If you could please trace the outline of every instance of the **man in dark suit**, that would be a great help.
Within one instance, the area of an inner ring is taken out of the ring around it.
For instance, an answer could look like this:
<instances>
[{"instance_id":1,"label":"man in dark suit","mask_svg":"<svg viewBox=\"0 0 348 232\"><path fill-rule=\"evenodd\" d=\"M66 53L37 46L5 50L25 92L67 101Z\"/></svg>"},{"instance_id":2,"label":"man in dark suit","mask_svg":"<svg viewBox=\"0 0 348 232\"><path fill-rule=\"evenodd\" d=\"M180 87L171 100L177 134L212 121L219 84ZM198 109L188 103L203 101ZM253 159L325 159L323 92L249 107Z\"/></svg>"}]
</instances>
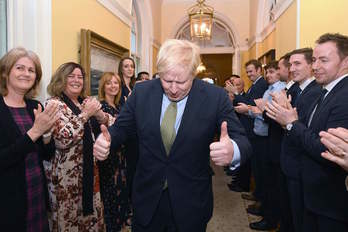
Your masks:
<instances>
[{"instance_id":1,"label":"man in dark suit","mask_svg":"<svg viewBox=\"0 0 348 232\"><path fill-rule=\"evenodd\" d=\"M292 215L294 229L292 231L301 232L302 230L302 224L304 207L301 177L301 157L304 151L304 149L299 145L291 141L286 135L282 143L282 150L280 160L282 170L286 177L286 188L288 192ZM301 49L296 49L290 53L290 71L294 81L298 84L300 92L294 96L297 101L293 101L292 106L296 108L299 116L299 121L305 122L304 120L308 112L310 105L317 99L320 94L320 87L316 82L314 77L312 77L312 56L313 50L310 48L303 48ZM285 94L283 98L286 98Z\"/></svg>"},{"instance_id":2,"label":"man in dark suit","mask_svg":"<svg viewBox=\"0 0 348 232\"><path fill-rule=\"evenodd\" d=\"M321 143L319 135L320 131L325 131L329 128L343 127L348 128L348 101L344 100L348 98L348 37L338 34L324 34L317 40L317 44L313 52L313 59L312 67L317 83L322 86L321 96L310 106L304 122L300 119L296 110L290 106L283 107L274 102L268 106L268 116L274 119L287 128L287 137L303 147L304 151L301 155L301 178L303 186L304 206L304 212L303 231L333 231L341 232L348 231L348 193L345 187L346 172L337 165L330 162L323 158L320 154L326 151L326 147Z\"/></svg>"},{"instance_id":3,"label":"man in dark suit","mask_svg":"<svg viewBox=\"0 0 348 232\"><path fill-rule=\"evenodd\" d=\"M109 133L103 125L102 133L96 141L94 148L94 154L97 159L102 160L106 158L110 147L117 147L127 139L137 135L139 143L139 158L134 179L133 190L134 222L132 226L133 231L144 232L181 231L179 232L205 231L213 212L212 175L209 156L216 165L223 166L228 164L237 166L246 160L250 152L250 146L243 129L234 112L233 107L226 93L223 89L194 78L196 69L200 62L199 53L199 47L187 41L177 40L168 40L162 46L159 52L157 63L160 78L158 79L137 84L113 126L109 128ZM214 142L215 133L220 131L220 141Z\"/></svg>"},{"instance_id":4,"label":"man in dark suit","mask_svg":"<svg viewBox=\"0 0 348 232\"><path fill-rule=\"evenodd\" d=\"M249 192L250 186L250 179L251 173L250 160L246 162L241 166L234 170L229 169L226 171L227 175L231 175L232 179L228 186L231 191L242 192ZM226 84L225 88L228 93L229 96L231 101L233 102L234 98L235 95L239 95L243 96L247 93L244 92L244 80L237 75L233 74L230 78L234 77L231 84ZM247 122L244 120L240 121L245 129L246 125L243 124ZM240 118L242 114L237 113L238 118Z\"/></svg>"},{"instance_id":5,"label":"man in dark suit","mask_svg":"<svg viewBox=\"0 0 348 232\"><path fill-rule=\"evenodd\" d=\"M234 103L236 112L240 114L240 120L245 128L247 135L251 142L253 149L253 153L251 159L251 168L252 172L255 182L255 190L251 196L245 194L241 194L243 198L255 198L260 202L264 196L263 188L264 184L262 181L262 174L260 164L260 159L267 153L265 144L266 144L267 136L261 136L257 134L257 127L255 132L254 123L255 119L249 116L249 106L255 106L254 99L262 98L264 93L267 89L268 85L265 79L261 76L262 70L262 66L260 62L256 60L249 60L245 65L248 78L253 82L251 86L245 95L235 95ZM255 204L257 205L252 205L251 208L247 208L248 212L256 214L260 214L259 203Z\"/></svg>"}]
</instances>

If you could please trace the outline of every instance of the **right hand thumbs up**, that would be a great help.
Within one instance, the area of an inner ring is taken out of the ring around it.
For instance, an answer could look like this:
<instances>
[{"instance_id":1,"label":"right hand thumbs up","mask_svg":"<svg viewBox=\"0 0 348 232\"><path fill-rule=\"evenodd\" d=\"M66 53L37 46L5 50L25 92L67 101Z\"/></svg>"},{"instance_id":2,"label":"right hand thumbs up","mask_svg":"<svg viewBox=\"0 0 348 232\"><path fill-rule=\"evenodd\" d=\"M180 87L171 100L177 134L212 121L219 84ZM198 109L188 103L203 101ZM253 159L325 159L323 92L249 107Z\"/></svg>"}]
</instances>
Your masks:
<instances>
[{"instance_id":1,"label":"right hand thumbs up","mask_svg":"<svg viewBox=\"0 0 348 232\"><path fill-rule=\"evenodd\" d=\"M108 142L111 142L111 137L109 132L106 126L102 124L100 128L101 130L102 135L103 135Z\"/></svg>"},{"instance_id":2,"label":"right hand thumbs up","mask_svg":"<svg viewBox=\"0 0 348 232\"><path fill-rule=\"evenodd\" d=\"M93 150L93 154L98 160L102 161L108 158L108 156L110 152L111 138L110 134L107 129L105 125L101 125L101 127L100 128L102 133L99 135L94 145Z\"/></svg>"}]
</instances>

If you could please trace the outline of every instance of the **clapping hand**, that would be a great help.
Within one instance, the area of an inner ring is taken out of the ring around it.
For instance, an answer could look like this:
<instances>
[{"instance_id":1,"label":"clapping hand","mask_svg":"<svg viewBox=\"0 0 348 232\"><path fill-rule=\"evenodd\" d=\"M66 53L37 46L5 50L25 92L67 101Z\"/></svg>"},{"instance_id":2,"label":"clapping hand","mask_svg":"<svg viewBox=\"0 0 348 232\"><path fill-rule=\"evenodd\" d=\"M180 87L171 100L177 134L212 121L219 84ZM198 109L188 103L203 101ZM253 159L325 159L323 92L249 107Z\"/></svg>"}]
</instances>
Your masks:
<instances>
[{"instance_id":1,"label":"clapping hand","mask_svg":"<svg viewBox=\"0 0 348 232\"><path fill-rule=\"evenodd\" d=\"M319 134L320 138L321 137L320 141L329 149L321 154L324 158L336 163L339 165L348 172L348 130L344 128L339 128L332 129L334 128L328 129L328 132L322 131Z\"/></svg>"},{"instance_id":2,"label":"clapping hand","mask_svg":"<svg viewBox=\"0 0 348 232\"><path fill-rule=\"evenodd\" d=\"M85 99L82 105L82 112L86 114L87 119L88 119L92 116L95 116L101 108L101 104L100 103L96 98L92 97L89 97Z\"/></svg>"},{"instance_id":3,"label":"clapping hand","mask_svg":"<svg viewBox=\"0 0 348 232\"><path fill-rule=\"evenodd\" d=\"M288 109L291 108L291 95L287 96L285 92L286 91L278 91L276 92L271 92L270 95L271 96L273 101L274 101L281 106Z\"/></svg>"},{"instance_id":4,"label":"clapping hand","mask_svg":"<svg viewBox=\"0 0 348 232\"><path fill-rule=\"evenodd\" d=\"M54 124L60 117L58 102L54 101L50 101L47 105L44 111L42 108L40 104L38 104L38 108L34 109L34 113L35 119L33 125L31 129L29 129L27 133L32 140L32 141L36 141L41 135L50 131Z\"/></svg>"},{"instance_id":5,"label":"clapping hand","mask_svg":"<svg viewBox=\"0 0 348 232\"><path fill-rule=\"evenodd\" d=\"M237 112L241 114L247 114L249 109L248 105L247 105L244 103L239 103L237 104L239 105L234 107L236 111Z\"/></svg>"},{"instance_id":6,"label":"clapping hand","mask_svg":"<svg viewBox=\"0 0 348 232\"><path fill-rule=\"evenodd\" d=\"M266 112L267 116L274 120L284 127L288 124L298 120L298 114L296 108L294 108L288 105L287 108L284 107L280 105L276 102L272 100L272 101L267 103L265 107Z\"/></svg>"}]
</instances>

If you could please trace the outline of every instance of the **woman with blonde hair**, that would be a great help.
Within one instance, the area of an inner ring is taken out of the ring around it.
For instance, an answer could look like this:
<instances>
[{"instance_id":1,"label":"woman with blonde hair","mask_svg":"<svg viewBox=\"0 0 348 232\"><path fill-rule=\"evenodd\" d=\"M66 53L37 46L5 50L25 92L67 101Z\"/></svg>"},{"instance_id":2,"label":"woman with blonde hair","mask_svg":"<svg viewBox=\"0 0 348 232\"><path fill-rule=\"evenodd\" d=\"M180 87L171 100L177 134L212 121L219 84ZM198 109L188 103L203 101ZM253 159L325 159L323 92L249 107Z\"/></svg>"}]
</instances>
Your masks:
<instances>
[{"instance_id":1,"label":"woman with blonde hair","mask_svg":"<svg viewBox=\"0 0 348 232\"><path fill-rule=\"evenodd\" d=\"M124 153L124 146L120 149L116 150L112 150L108 159L102 162L98 162L99 166L101 194L104 205L104 217L107 231L119 231L122 229L123 225L127 223L127 211L129 207L127 183L126 182L126 163ZM106 72L101 77L99 84L99 99L101 102L102 110L116 118L118 115L120 110L121 86L121 80L119 76L111 72Z\"/></svg>"},{"instance_id":2,"label":"woman with blonde hair","mask_svg":"<svg viewBox=\"0 0 348 232\"><path fill-rule=\"evenodd\" d=\"M61 115L56 124L53 132L53 136L56 147L56 156L49 162L45 162L45 166L50 196L51 209L52 211L49 217L50 226L52 231L104 231L104 222L103 218L102 205L98 183L99 177L96 163L93 158L93 146L95 138L100 132L100 124L108 125L113 121L112 117L102 111L100 103L94 97L85 97L85 73L82 67L78 63L68 62L60 66L53 76L50 83L47 88L49 93L52 97L47 102L58 102L58 104Z\"/></svg>"},{"instance_id":3,"label":"woman with blonde hair","mask_svg":"<svg viewBox=\"0 0 348 232\"><path fill-rule=\"evenodd\" d=\"M11 50L0 59L0 126L1 130L0 137L0 181L2 185L0 193L0 227L2 231L23 231L34 232L49 231L47 216L47 189L42 162L45 159L49 159L54 153L54 144L50 137L50 131L55 122L59 117L57 104L53 103L49 104L44 111L39 102L32 99L36 94L41 79L42 73L40 61L37 55L33 52L19 47Z\"/></svg>"}]
</instances>

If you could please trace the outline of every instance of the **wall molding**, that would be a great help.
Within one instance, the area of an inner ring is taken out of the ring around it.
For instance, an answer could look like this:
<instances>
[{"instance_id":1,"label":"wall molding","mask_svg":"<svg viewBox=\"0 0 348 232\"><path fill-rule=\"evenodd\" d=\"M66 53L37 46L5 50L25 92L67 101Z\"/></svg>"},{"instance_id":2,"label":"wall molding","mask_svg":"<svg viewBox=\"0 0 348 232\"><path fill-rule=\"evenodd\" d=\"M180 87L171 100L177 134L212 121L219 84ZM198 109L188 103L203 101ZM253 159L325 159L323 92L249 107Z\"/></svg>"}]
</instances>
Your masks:
<instances>
[{"instance_id":1,"label":"wall molding","mask_svg":"<svg viewBox=\"0 0 348 232\"><path fill-rule=\"evenodd\" d=\"M294 0L282 0L278 2L281 2L277 4L274 11L274 20L276 21L289 7Z\"/></svg>"},{"instance_id":2,"label":"wall molding","mask_svg":"<svg viewBox=\"0 0 348 232\"><path fill-rule=\"evenodd\" d=\"M288 9L294 0L280 0L276 5L274 10L273 11L274 15L274 19L268 23L268 25L255 35L251 37L250 38L248 42L248 50L257 43L264 41L264 39L274 31L276 22L281 15ZM259 2L258 23L258 28L260 28L263 26L263 22L260 22L264 19L263 18L265 4L264 0ZM299 19L296 20L299 22ZM298 2L301 0L297 0ZM299 18L299 14L298 12L298 16ZM299 26L298 24L297 29Z\"/></svg>"},{"instance_id":3,"label":"wall molding","mask_svg":"<svg viewBox=\"0 0 348 232\"><path fill-rule=\"evenodd\" d=\"M129 12L120 4L116 1L114 0L97 0L97 2L98 2L111 12L113 14L116 16L127 25L130 27L132 27L132 17L131 12Z\"/></svg>"}]
</instances>

